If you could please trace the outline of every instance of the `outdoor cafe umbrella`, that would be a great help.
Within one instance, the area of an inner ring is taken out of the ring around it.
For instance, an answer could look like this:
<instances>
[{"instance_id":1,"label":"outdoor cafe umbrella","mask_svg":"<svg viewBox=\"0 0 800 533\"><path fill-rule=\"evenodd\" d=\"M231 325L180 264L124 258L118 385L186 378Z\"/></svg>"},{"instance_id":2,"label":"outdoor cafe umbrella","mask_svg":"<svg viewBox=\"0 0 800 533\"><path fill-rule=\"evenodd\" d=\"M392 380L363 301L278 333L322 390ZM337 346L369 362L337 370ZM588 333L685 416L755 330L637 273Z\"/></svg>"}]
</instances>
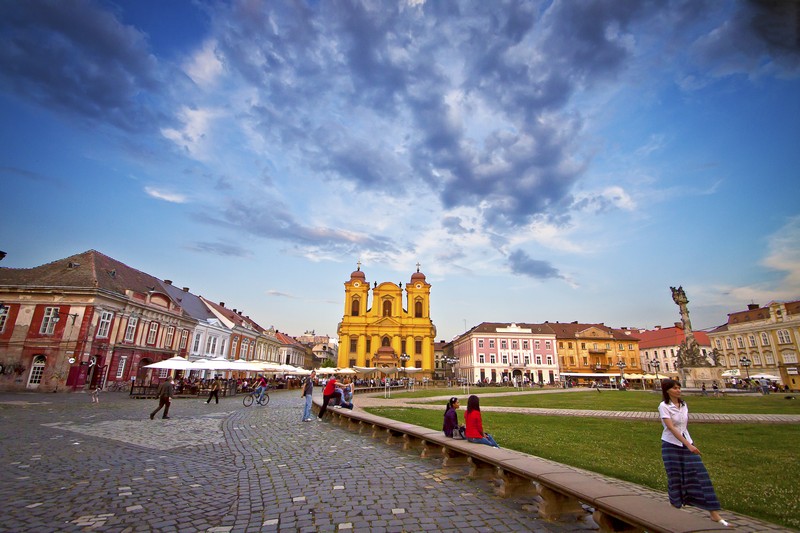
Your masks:
<instances>
[{"instance_id":1,"label":"outdoor cafe umbrella","mask_svg":"<svg viewBox=\"0 0 800 533\"><path fill-rule=\"evenodd\" d=\"M751 375L750 377L754 379L765 379L775 381L780 381L781 378L778 377L773 375L763 373L759 374Z\"/></svg>"},{"instance_id":2,"label":"outdoor cafe umbrella","mask_svg":"<svg viewBox=\"0 0 800 533\"><path fill-rule=\"evenodd\" d=\"M178 370L184 370L196 368L185 358L178 356L171 357L173 358L143 366L146 368Z\"/></svg>"},{"instance_id":3,"label":"outdoor cafe umbrella","mask_svg":"<svg viewBox=\"0 0 800 533\"><path fill-rule=\"evenodd\" d=\"M337 369L333 367L322 367L316 370L318 376L319 375L332 375L337 373Z\"/></svg>"}]
</instances>

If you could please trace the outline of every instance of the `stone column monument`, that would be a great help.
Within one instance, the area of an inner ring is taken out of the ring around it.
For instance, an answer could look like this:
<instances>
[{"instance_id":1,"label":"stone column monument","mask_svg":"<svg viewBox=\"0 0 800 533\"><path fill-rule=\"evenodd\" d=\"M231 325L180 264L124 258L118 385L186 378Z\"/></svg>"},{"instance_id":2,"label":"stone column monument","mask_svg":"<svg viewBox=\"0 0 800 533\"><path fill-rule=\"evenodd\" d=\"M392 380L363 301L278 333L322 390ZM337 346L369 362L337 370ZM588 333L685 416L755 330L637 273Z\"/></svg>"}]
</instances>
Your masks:
<instances>
[{"instance_id":1,"label":"stone column monument","mask_svg":"<svg viewBox=\"0 0 800 533\"><path fill-rule=\"evenodd\" d=\"M683 386L700 386L701 382L712 379L711 364L702 353L693 333L687 305L689 301L681 285L677 288L671 287L673 301L679 306L685 339L681 344L677 356L678 372Z\"/></svg>"}]
</instances>

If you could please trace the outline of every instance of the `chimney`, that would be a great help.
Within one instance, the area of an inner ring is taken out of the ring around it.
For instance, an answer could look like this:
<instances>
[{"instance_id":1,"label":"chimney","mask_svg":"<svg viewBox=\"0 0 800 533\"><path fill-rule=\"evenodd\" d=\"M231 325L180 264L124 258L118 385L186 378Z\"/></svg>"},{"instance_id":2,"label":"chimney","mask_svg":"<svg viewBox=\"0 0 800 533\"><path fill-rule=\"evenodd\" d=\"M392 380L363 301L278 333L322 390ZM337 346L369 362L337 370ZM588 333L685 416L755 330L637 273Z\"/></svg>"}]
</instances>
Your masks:
<instances>
[{"instance_id":1,"label":"chimney","mask_svg":"<svg viewBox=\"0 0 800 533\"><path fill-rule=\"evenodd\" d=\"M662 327L663 326L658 325L657 324L654 328L655 331L660 331Z\"/></svg>"},{"instance_id":2,"label":"chimney","mask_svg":"<svg viewBox=\"0 0 800 533\"><path fill-rule=\"evenodd\" d=\"M223 302L219 302L219 305L224 308L225 307L225 303Z\"/></svg>"},{"instance_id":3,"label":"chimney","mask_svg":"<svg viewBox=\"0 0 800 533\"><path fill-rule=\"evenodd\" d=\"M752 304L748 304L748 311L750 311L755 310L759 308L759 305L754 303L750 303Z\"/></svg>"},{"instance_id":4,"label":"chimney","mask_svg":"<svg viewBox=\"0 0 800 533\"><path fill-rule=\"evenodd\" d=\"M681 322L675 322L674 325L677 329L683 329L683 323Z\"/></svg>"},{"instance_id":5,"label":"chimney","mask_svg":"<svg viewBox=\"0 0 800 533\"><path fill-rule=\"evenodd\" d=\"M188 293L190 289L188 288L190 287L183 287L182 289L183 291Z\"/></svg>"},{"instance_id":6,"label":"chimney","mask_svg":"<svg viewBox=\"0 0 800 533\"><path fill-rule=\"evenodd\" d=\"M235 308L232 310L233 312L238 314L238 312L236 308Z\"/></svg>"},{"instance_id":7,"label":"chimney","mask_svg":"<svg viewBox=\"0 0 800 533\"><path fill-rule=\"evenodd\" d=\"M167 285L172 285L172 280L164 280L164 283Z\"/></svg>"}]
</instances>

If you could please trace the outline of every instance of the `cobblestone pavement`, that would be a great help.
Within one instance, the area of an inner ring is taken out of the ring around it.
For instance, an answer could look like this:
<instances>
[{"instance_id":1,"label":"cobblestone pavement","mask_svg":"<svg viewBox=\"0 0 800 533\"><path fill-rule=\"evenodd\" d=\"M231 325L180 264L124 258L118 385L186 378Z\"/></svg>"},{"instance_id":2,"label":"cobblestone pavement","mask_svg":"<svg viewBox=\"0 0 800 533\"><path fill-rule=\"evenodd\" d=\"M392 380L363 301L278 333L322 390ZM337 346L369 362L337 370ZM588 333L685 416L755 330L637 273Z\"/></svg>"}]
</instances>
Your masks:
<instances>
[{"instance_id":1,"label":"cobblestone pavement","mask_svg":"<svg viewBox=\"0 0 800 533\"><path fill-rule=\"evenodd\" d=\"M324 422L301 422L302 401L297 391L277 391L267 407L242 407L241 397L223 398L218 405L196 398L174 400L169 420L150 420L148 414L156 405L155 400L133 400L123 393L103 393L95 405L86 394L0 394L0 449L2 514L0 522L1 532L98 531L194 531L215 532L286 531L577 531L597 528L589 518L567 523L551 523L538 520L524 501L495 498L488 482L466 479L463 472L444 470L434 461Z\"/></svg>"},{"instance_id":2,"label":"cobblestone pavement","mask_svg":"<svg viewBox=\"0 0 800 533\"><path fill-rule=\"evenodd\" d=\"M597 529L588 515L577 521L553 523L538 520L530 501L496 498L488 482L467 479L463 470L442 468L439 462L324 422L300 422L302 402L297 391L273 391L268 407L242 407L241 397L223 398L217 406L198 398L174 399L169 420L149 420L148 414L158 403L153 400L132 400L124 393L102 393L100 404L92 404L86 394L0 394L0 461L5 473L0 478L0 496L3 502L0 532L33 531L170 531L239 532L272 531L546 531L561 532ZM726 511L740 532L781 531L789 530ZM624 484L655 499L666 501L666 494L583 471L610 483ZM358 395L357 402L361 407L383 403L383 398ZM706 516L703 510L686 509Z\"/></svg>"}]
</instances>

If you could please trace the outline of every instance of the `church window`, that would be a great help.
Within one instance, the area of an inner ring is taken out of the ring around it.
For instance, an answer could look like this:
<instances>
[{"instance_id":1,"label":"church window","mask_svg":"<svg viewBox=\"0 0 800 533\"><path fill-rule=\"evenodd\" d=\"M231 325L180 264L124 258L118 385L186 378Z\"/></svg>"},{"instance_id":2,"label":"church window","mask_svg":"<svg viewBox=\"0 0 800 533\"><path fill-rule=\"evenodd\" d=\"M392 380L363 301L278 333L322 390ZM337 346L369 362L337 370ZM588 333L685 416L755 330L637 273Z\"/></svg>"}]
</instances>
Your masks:
<instances>
[{"instance_id":1,"label":"church window","mask_svg":"<svg viewBox=\"0 0 800 533\"><path fill-rule=\"evenodd\" d=\"M360 303L358 299L353 299L351 303L351 316L359 316L360 310Z\"/></svg>"},{"instance_id":2,"label":"church window","mask_svg":"<svg viewBox=\"0 0 800 533\"><path fill-rule=\"evenodd\" d=\"M357 350L357 339L355 338L351 338L350 341L350 352L356 352Z\"/></svg>"},{"instance_id":3,"label":"church window","mask_svg":"<svg viewBox=\"0 0 800 533\"><path fill-rule=\"evenodd\" d=\"M382 339L381 344L382 347L389 347L391 343L390 344L390 339L388 336L384 336Z\"/></svg>"},{"instance_id":4,"label":"church window","mask_svg":"<svg viewBox=\"0 0 800 533\"><path fill-rule=\"evenodd\" d=\"M391 316L392 312L392 302L389 300L385 300L383 303L383 316Z\"/></svg>"},{"instance_id":5,"label":"church window","mask_svg":"<svg viewBox=\"0 0 800 533\"><path fill-rule=\"evenodd\" d=\"M366 349L367 353L370 353L371 351L371 339L367 339L366 342ZM351 366L353 366L352 364Z\"/></svg>"},{"instance_id":6,"label":"church window","mask_svg":"<svg viewBox=\"0 0 800 533\"><path fill-rule=\"evenodd\" d=\"M419 318L423 317L422 302L418 300L418 301L415 302L415 318Z\"/></svg>"},{"instance_id":7,"label":"church window","mask_svg":"<svg viewBox=\"0 0 800 533\"><path fill-rule=\"evenodd\" d=\"M422 341L420 340L415 340L415 354L421 354L422 352Z\"/></svg>"}]
</instances>

